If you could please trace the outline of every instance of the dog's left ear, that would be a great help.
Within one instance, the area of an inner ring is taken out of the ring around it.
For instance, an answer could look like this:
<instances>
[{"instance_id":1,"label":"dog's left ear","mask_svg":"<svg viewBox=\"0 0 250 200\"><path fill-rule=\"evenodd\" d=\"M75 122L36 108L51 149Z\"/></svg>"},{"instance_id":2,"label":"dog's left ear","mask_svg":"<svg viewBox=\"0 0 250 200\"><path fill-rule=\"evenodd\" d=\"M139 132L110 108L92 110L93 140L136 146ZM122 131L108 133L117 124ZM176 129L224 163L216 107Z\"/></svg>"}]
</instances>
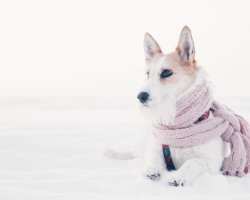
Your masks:
<instances>
[{"instance_id":1,"label":"dog's left ear","mask_svg":"<svg viewBox=\"0 0 250 200\"><path fill-rule=\"evenodd\" d=\"M182 30L179 40L178 45L176 49L178 52L183 63L189 62L190 63L194 62L195 60L195 49L193 40L191 32L189 28L190 27L185 26Z\"/></svg>"},{"instance_id":2,"label":"dog's left ear","mask_svg":"<svg viewBox=\"0 0 250 200\"><path fill-rule=\"evenodd\" d=\"M145 60L146 64L148 64L156 54L161 53L162 53L162 51L159 45L156 41L149 33L145 33L144 40L144 46Z\"/></svg>"}]
</instances>

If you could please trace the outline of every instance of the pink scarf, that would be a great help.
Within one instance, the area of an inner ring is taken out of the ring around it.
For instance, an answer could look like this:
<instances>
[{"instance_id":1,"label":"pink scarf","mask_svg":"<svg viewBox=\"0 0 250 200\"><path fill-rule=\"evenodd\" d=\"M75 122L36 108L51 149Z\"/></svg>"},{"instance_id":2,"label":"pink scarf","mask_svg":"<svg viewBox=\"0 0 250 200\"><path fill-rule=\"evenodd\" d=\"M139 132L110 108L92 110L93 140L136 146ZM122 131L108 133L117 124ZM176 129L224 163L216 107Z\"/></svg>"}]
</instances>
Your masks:
<instances>
[{"instance_id":1,"label":"pink scarf","mask_svg":"<svg viewBox=\"0 0 250 200\"><path fill-rule=\"evenodd\" d=\"M241 116L237 115L232 111L226 107L213 100L211 93L206 81L201 84L197 85L195 89L176 102L176 116L173 123L167 126L162 125L160 124L152 126L152 131L161 144L176 146L192 146L202 144L208 142L220 135L224 141L230 143L231 151L230 156L225 158L221 169L224 175L236 176L241 177L245 176L250 168L250 125ZM192 125L199 117L209 109L212 110L214 117L203 121L195 125Z\"/></svg>"}]
</instances>

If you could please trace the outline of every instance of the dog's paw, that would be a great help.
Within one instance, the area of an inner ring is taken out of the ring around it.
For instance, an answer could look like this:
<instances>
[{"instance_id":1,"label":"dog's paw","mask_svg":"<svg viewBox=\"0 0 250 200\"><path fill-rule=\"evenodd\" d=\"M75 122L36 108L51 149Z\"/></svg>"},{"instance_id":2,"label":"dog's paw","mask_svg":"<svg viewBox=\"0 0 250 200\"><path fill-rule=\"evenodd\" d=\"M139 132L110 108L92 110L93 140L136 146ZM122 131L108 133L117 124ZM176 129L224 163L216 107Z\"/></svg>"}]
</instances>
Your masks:
<instances>
[{"instance_id":1,"label":"dog's paw","mask_svg":"<svg viewBox=\"0 0 250 200\"><path fill-rule=\"evenodd\" d=\"M178 172L172 172L172 173L168 179L169 185L172 186L178 187L179 186L183 186L187 185L188 181L187 177L185 177L185 176L181 174L177 171Z\"/></svg>"},{"instance_id":2,"label":"dog's paw","mask_svg":"<svg viewBox=\"0 0 250 200\"><path fill-rule=\"evenodd\" d=\"M154 167L145 167L142 171L143 176L149 179L154 180L158 180L160 178L161 170Z\"/></svg>"}]
</instances>

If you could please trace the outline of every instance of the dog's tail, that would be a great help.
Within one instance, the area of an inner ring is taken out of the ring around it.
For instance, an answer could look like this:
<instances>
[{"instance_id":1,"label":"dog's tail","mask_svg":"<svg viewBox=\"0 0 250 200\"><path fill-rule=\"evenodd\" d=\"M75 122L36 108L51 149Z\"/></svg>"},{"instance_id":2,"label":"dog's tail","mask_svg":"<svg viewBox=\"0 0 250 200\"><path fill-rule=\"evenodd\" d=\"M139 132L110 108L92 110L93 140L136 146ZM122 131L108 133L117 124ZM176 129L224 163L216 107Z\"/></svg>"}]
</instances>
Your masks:
<instances>
[{"instance_id":1,"label":"dog's tail","mask_svg":"<svg viewBox=\"0 0 250 200\"><path fill-rule=\"evenodd\" d=\"M134 157L133 153L132 152L132 151L123 152L119 152L110 148L111 147L107 147L103 150L103 154L108 157L114 159L122 160L126 160L133 159Z\"/></svg>"}]
</instances>

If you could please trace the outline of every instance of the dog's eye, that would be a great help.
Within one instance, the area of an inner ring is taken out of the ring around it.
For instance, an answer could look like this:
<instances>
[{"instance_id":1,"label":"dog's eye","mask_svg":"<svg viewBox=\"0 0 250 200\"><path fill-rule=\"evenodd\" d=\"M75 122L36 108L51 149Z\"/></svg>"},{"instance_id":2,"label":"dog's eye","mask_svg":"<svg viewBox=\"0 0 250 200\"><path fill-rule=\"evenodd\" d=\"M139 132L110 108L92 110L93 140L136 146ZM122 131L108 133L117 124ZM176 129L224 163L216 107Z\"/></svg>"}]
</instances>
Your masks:
<instances>
[{"instance_id":1,"label":"dog's eye","mask_svg":"<svg viewBox=\"0 0 250 200\"><path fill-rule=\"evenodd\" d=\"M171 76L173 74L171 70L164 70L161 75L161 78L165 78Z\"/></svg>"},{"instance_id":2,"label":"dog's eye","mask_svg":"<svg viewBox=\"0 0 250 200\"><path fill-rule=\"evenodd\" d=\"M148 72L145 74L149 74L149 70Z\"/></svg>"}]
</instances>

